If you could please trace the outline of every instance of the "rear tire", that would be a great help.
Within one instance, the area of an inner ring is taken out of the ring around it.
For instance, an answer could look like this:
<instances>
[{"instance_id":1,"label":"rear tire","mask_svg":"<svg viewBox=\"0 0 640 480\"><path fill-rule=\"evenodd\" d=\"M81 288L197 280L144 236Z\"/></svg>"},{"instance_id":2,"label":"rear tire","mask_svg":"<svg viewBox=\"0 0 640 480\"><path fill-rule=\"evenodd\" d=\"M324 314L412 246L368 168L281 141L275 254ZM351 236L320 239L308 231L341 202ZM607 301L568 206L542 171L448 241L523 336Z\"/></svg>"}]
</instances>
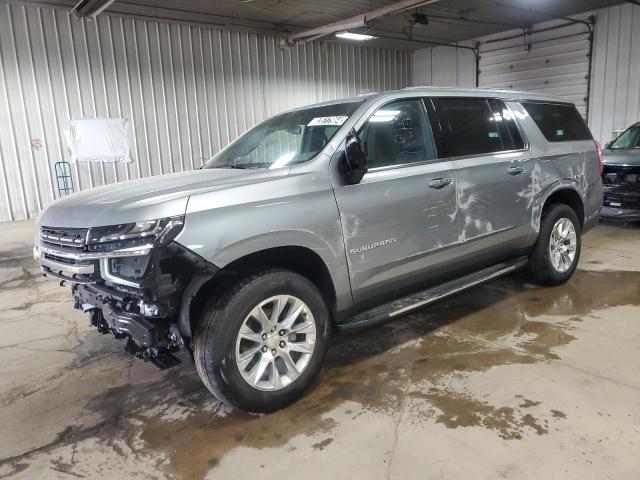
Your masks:
<instances>
[{"instance_id":1,"label":"rear tire","mask_svg":"<svg viewBox=\"0 0 640 480\"><path fill-rule=\"evenodd\" d=\"M194 358L197 370L205 386L217 397L225 403L250 412L271 412L284 407L301 397L319 372L326 352L330 323L329 311L319 290L305 277L287 270L269 270L240 280L217 299L209 303L204 310L194 336Z\"/></svg>"},{"instance_id":2,"label":"rear tire","mask_svg":"<svg viewBox=\"0 0 640 480\"><path fill-rule=\"evenodd\" d=\"M533 280L540 284L552 286L563 284L571 278L577 267L581 249L581 227L576 214L572 208L565 204L553 204L543 212L540 229L537 241L529 258L528 271Z\"/></svg>"}]
</instances>

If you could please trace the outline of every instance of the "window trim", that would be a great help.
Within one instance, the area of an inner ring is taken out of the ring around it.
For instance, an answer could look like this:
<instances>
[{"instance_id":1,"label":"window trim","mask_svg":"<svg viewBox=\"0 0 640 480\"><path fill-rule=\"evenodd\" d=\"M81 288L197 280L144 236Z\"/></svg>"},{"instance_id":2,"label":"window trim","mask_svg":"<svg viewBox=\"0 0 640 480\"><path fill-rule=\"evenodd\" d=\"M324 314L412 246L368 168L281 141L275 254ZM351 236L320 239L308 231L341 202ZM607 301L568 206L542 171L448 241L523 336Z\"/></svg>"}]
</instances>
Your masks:
<instances>
[{"instance_id":1,"label":"window trim","mask_svg":"<svg viewBox=\"0 0 640 480\"><path fill-rule=\"evenodd\" d=\"M421 96L417 96L415 97L399 97L393 98L379 105L367 116L360 119L361 123L357 131L359 136L364 127L377 111L389 104L404 101L417 101L420 105L424 117L430 128L430 132L429 136L425 131L425 137L430 137L437 155L437 149L433 132L433 127ZM437 156L435 159L412 162L369 168L366 174L377 172L430 164L438 163L440 160Z\"/></svg>"},{"instance_id":2,"label":"window trim","mask_svg":"<svg viewBox=\"0 0 640 480\"><path fill-rule=\"evenodd\" d=\"M517 120L517 116L516 116L511 108L507 103L507 102L500 98L488 97L487 100L491 109L492 109L490 100L493 100L497 103L501 104L509 111L512 116L514 123L523 143L523 147L520 149L505 150L506 153L511 152L527 151L529 146L527 138L524 131ZM504 140L503 145L504 147Z\"/></svg>"},{"instance_id":3,"label":"window trim","mask_svg":"<svg viewBox=\"0 0 640 480\"><path fill-rule=\"evenodd\" d=\"M427 99L440 98L471 99L482 99L486 101L489 108L492 112L492 110L487 100L492 99L502 102L505 106L512 113L516 125L523 141L523 148L520 149L504 150L486 153L459 156L445 157L439 157L437 161L452 161L469 159L483 157L517 153L525 153L530 151L530 143L522 127L512 109L508 104L512 100L506 101L500 97L462 97L442 95L440 96L428 96L422 97L425 103Z\"/></svg>"}]
</instances>

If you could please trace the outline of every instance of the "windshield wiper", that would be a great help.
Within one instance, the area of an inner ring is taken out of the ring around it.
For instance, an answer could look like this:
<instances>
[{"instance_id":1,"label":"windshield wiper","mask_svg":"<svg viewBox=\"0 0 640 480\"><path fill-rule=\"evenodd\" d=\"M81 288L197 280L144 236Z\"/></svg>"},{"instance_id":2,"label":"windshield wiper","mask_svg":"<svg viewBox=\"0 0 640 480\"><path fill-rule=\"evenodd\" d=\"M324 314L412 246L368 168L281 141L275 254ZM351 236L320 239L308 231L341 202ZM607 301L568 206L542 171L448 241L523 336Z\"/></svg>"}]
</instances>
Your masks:
<instances>
[{"instance_id":1,"label":"windshield wiper","mask_svg":"<svg viewBox=\"0 0 640 480\"><path fill-rule=\"evenodd\" d=\"M211 169L258 169L262 167L253 167L246 164L233 164L229 165L214 165L206 168Z\"/></svg>"},{"instance_id":2,"label":"windshield wiper","mask_svg":"<svg viewBox=\"0 0 640 480\"><path fill-rule=\"evenodd\" d=\"M257 166L253 166L250 164L233 164L225 168L240 169L259 169L262 167Z\"/></svg>"}]
</instances>

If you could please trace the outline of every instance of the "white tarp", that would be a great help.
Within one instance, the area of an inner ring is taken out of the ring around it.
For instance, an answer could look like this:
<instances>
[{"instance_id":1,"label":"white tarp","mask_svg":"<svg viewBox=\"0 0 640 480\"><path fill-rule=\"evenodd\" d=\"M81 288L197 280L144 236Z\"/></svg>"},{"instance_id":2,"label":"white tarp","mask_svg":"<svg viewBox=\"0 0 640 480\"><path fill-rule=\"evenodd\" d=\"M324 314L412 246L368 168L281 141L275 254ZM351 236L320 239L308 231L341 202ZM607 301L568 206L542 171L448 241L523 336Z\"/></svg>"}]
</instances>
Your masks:
<instances>
[{"instance_id":1,"label":"white tarp","mask_svg":"<svg viewBox=\"0 0 640 480\"><path fill-rule=\"evenodd\" d=\"M70 127L66 134L72 161L124 162L131 162L128 132L128 119L118 118L75 118L70 121Z\"/></svg>"}]
</instances>

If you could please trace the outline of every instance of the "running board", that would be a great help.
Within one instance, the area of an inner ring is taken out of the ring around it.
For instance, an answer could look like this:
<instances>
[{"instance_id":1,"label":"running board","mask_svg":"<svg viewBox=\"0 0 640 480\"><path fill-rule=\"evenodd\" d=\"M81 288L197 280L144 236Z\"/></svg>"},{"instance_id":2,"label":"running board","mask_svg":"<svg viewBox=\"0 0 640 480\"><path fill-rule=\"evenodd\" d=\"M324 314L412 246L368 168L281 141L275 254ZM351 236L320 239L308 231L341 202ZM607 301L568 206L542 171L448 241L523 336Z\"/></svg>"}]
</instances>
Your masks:
<instances>
[{"instance_id":1,"label":"running board","mask_svg":"<svg viewBox=\"0 0 640 480\"><path fill-rule=\"evenodd\" d=\"M525 256L495 265L416 293L366 311L350 318L344 323L338 326L342 330L355 329L383 322L427 305L454 294L512 272L525 266L529 259Z\"/></svg>"}]
</instances>

